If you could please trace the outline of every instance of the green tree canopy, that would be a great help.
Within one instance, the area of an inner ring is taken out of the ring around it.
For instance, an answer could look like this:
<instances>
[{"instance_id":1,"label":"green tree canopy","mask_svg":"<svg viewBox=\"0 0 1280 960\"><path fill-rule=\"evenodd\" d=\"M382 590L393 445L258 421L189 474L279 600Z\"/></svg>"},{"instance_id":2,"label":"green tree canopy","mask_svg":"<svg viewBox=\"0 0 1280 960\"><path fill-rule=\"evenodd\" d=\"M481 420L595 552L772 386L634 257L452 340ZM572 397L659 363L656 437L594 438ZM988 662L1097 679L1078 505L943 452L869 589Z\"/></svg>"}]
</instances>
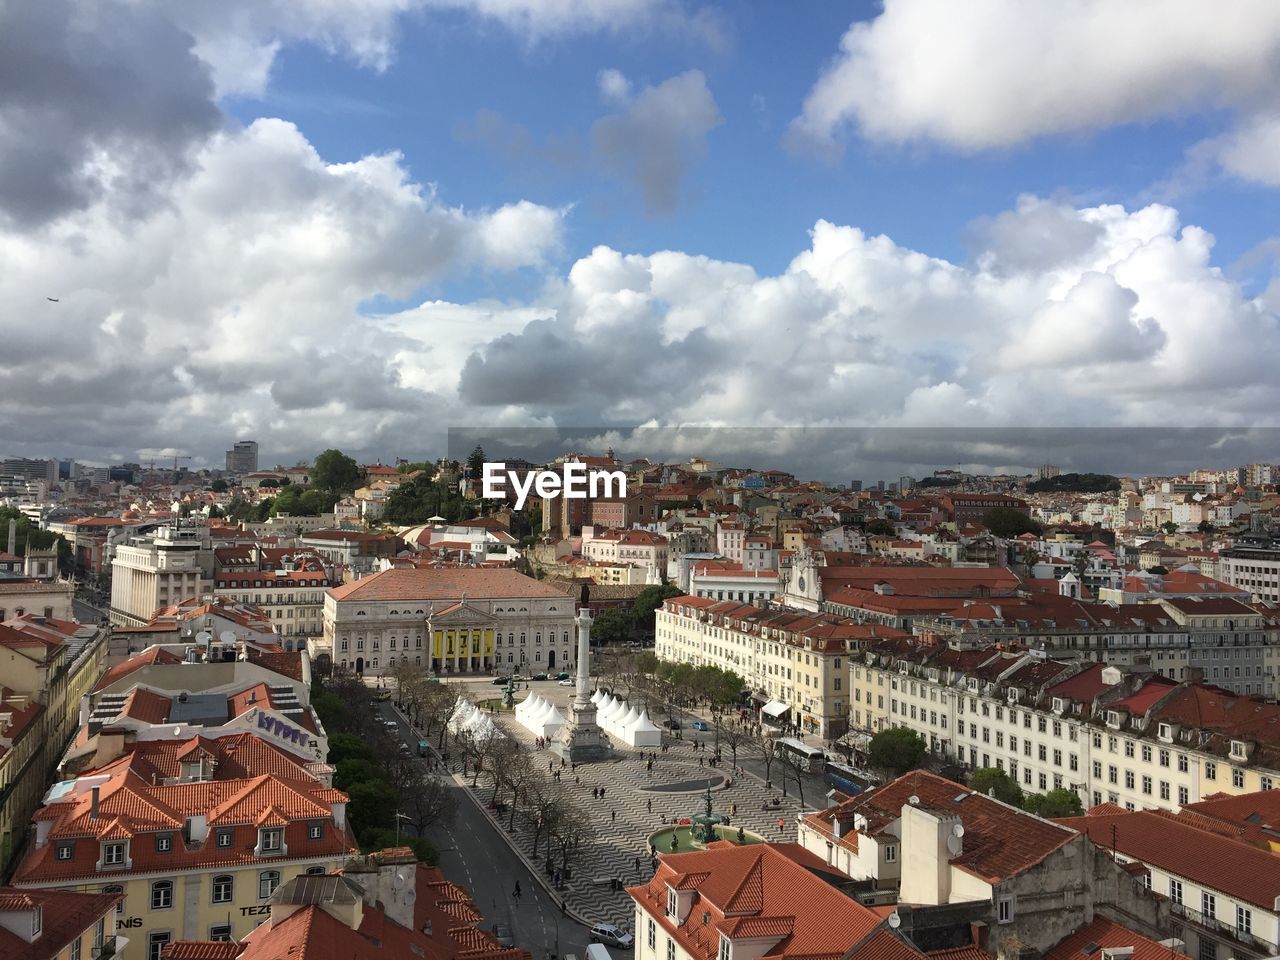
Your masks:
<instances>
[{"instance_id":1,"label":"green tree canopy","mask_svg":"<svg viewBox=\"0 0 1280 960\"><path fill-rule=\"evenodd\" d=\"M407 525L424 523L433 516L441 516L450 522L467 518L470 514L469 508L459 493L451 492L449 483L442 479L433 479L430 475L424 474L402 484L388 495L384 510L383 517L387 522Z\"/></svg>"},{"instance_id":2,"label":"green tree canopy","mask_svg":"<svg viewBox=\"0 0 1280 960\"><path fill-rule=\"evenodd\" d=\"M1043 530L1042 525L1019 510L1007 507L997 507L984 514L983 523L993 535L1007 539L1015 537L1027 532L1039 535Z\"/></svg>"},{"instance_id":3,"label":"green tree canopy","mask_svg":"<svg viewBox=\"0 0 1280 960\"><path fill-rule=\"evenodd\" d=\"M655 629L656 611L667 599L683 595L683 591L671 584L646 586L640 593L632 605L633 624L636 629L642 632L650 633Z\"/></svg>"},{"instance_id":4,"label":"green tree canopy","mask_svg":"<svg viewBox=\"0 0 1280 960\"><path fill-rule=\"evenodd\" d=\"M1027 794L1022 803L1023 809L1048 819L1083 815L1083 804L1075 792L1062 788L1056 788L1044 794Z\"/></svg>"},{"instance_id":5,"label":"green tree canopy","mask_svg":"<svg viewBox=\"0 0 1280 960\"><path fill-rule=\"evenodd\" d=\"M1027 485L1028 492L1065 491L1087 493L1097 493L1117 491L1121 488L1120 479L1111 475L1091 473L1064 473L1057 476L1037 479Z\"/></svg>"},{"instance_id":6,"label":"green tree canopy","mask_svg":"<svg viewBox=\"0 0 1280 960\"><path fill-rule=\"evenodd\" d=\"M354 491L360 479L361 473L360 466L355 460L336 449L329 449L317 456L311 471L311 485L318 490L340 497L347 495Z\"/></svg>"},{"instance_id":7,"label":"green tree canopy","mask_svg":"<svg viewBox=\"0 0 1280 960\"><path fill-rule=\"evenodd\" d=\"M16 552L19 556L23 555L28 545L34 550L45 549L58 544L60 555L65 542L61 537L48 531L42 530L31 523L29 519L15 507L0 507L0 549L7 550L8 525L11 520L16 520ZM70 548L68 543L66 547L69 553Z\"/></svg>"},{"instance_id":8,"label":"green tree canopy","mask_svg":"<svg viewBox=\"0 0 1280 960\"><path fill-rule=\"evenodd\" d=\"M883 518L874 518L865 524L864 530L868 535L885 536L891 536L896 533L896 529L893 523Z\"/></svg>"},{"instance_id":9,"label":"green tree canopy","mask_svg":"<svg viewBox=\"0 0 1280 960\"><path fill-rule=\"evenodd\" d=\"M869 763L875 768L884 770L896 777L918 767L926 751L926 744L919 734L912 730L902 727L895 727L881 731L872 738L869 747Z\"/></svg>"},{"instance_id":10,"label":"green tree canopy","mask_svg":"<svg viewBox=\"0 0 1280 960\"><path fill-rule=\"evenodd\" d=\"M209 488L212 492L219 493L226 492L229 488L226 480L219 478L212 481Z\"/></svg>"},{"instance_id":11,"label":"green tree canopy","mask_svg":"<svg viewBox=\"0 0 1280 960\"><path fill-rule=\"evenodd\" d=\"M271 509L271 516L285 515L292 516L317 516L331 511L337 499L336 495L328 492L308 487L290 486L283 489L274 497Z\"/></svg>"},{"instance_id":12,"label":"green tree canopy","mask_svg":"<svg viewBox=\"0 0 1280 960\"><path fill-rule=\"evenodd\" d=\"M991 767L977 769L970 778L969 786L977 792L994 796L997 799L1014 806L1021 806L1023 799L1023 791L1016 781L1003 770Z\"/></svg>"},{"instance_id":13,"label":"green tree canopy","mask_svg":"<svg viewBox=\"0 0 1280 960\"><path fill-rule=\"evenodd\" d=\"M397 465L397 472L404 474L412 473L420 471L432 476L436 474L436 468L434 463L423 461L412 462L406 461Z\"/></svg>"},{"instance_id":14,"label":"green tree canopy","mask_svg":"<svg viewBox=\"0 0 1280 960\"><path fill-rule=\"evenodd\" d=\"M592 628L592 638L602 644L620 643L632 639L633 617L631 610L616 608L607 608L601 612L594 622Z\"/></svg>"},{"instance_id":15,"label":"green tree canopy","mask_svg":"<svg viewBox=\"0 0 1280 960\"><path fill-rule=\"evenodd\" d=\"M478 443L468 457L467 461L468 475L473 479L477 479L481 477L483 469L483 465L486 461L486 457L483 449Z\"/></svg>"}]
</instances>

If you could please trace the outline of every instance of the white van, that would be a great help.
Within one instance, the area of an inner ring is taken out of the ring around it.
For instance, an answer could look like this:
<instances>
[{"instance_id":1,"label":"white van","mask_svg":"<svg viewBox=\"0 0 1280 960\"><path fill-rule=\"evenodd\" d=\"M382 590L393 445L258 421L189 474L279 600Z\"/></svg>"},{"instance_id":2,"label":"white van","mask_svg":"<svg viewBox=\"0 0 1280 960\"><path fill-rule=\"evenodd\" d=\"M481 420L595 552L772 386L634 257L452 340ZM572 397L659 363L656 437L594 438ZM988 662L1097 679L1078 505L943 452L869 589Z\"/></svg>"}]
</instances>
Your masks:
<instances>
[{"instance_id":1,"label":"white van","mask_svg":"<svg viewBox=\"0 0 1280 960\"><path fill-rule=\"evenodd\" d=\"M602 943L589 943L585 949L585 960L613 960L607 948Z\"/></svg>"}]
</instances>

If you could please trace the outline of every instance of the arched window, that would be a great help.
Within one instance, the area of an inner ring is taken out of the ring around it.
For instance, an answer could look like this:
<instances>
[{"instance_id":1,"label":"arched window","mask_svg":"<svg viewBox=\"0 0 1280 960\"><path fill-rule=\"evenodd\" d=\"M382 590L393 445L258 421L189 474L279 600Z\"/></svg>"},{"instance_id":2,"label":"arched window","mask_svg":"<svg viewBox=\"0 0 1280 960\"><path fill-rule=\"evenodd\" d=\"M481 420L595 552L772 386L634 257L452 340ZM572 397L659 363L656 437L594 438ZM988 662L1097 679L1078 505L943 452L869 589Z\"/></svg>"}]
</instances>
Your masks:
<instances>
[{"instance_id":1,"label":"arched window","mask_svg":"<svg viewBox=\"0 0 1280 960\"><path fill-rule=\"evenodd\" d=\"M267 899L272 895L280 883L280 872L277 870L267 870L259 872L259 878L258 895L259 899Z\"/></svg>"},{"instance_id":2,"label":"arched window","mask_svg":"<svg viewBox=\"0 0 1280 960\"><path fill-rule=\"evenodd\" d=\"M233 875L214 875L212 882L212 893L211 902L216 904L223 903L229 903L233 901L234 880Z\"/></svg>"},{"instance_id":3,"label":"arched window","mask_svg":"<svg viewBox=\"0 0 1280 960\"><path fill-rule=\"evenodd\" d=\"M173 904L173 882L165 880L166 881L156 881L151 884L150 905L151 910L170 909Z\"/></svg>"},{"instance_id":4,"label":"arched window","mask_svg":"<svg viewBox=\"0 0 1280 960\"><path fill-rule=\"evenodd\" d=\"M119 884L112 884L103 887L101 892L105 895L113 895L121 897L116 906L115 911L118 916L124 913L125 900L124 895L124 887Z\"/></svg>"}]
</instances>

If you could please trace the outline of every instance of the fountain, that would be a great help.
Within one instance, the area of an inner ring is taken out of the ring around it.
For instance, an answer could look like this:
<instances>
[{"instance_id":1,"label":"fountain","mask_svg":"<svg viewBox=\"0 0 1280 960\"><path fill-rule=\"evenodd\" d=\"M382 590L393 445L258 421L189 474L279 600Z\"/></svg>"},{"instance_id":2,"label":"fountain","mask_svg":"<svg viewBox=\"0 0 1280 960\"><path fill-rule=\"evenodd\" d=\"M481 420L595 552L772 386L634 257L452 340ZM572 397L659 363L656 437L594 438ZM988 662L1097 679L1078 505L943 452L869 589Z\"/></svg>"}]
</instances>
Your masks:
<instances>
[{"instance_id":1,"label":"fountain","mask_svg":"<svg viewBox=\"0 0 1280 960\"><path fill-rule=\"evenodd\" d=\"M716 825L723 822L723 816L713 813L713 801L709 785L704 793L704 813L696 814L691 818L695 826L693 832L695 839L704 844L713 842L719 838L715 829Z\"/></svg>"}]
</instances>

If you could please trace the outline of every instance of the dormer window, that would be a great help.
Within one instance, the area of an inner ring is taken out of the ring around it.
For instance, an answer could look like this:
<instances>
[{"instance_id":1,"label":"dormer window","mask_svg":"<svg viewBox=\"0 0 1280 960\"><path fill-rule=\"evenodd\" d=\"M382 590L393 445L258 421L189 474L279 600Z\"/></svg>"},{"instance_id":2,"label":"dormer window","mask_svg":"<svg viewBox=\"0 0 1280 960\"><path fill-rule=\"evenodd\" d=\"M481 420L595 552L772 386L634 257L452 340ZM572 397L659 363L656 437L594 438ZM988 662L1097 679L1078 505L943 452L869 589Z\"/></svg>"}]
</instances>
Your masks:
<instances>
[{"instance_id":1,"label":"dormer window","mask_svg":"<svg viewBox=\"0 0 1280 960\"><path fill-rule=\"evenodd\" d=\"M1232 740L1230 751L1231 758L1237 760L1246 760L1248 757L1247 743L1237 740Z\"/></svg>"},{"instance_id":2,"label":"dormer window","mask_svg":"<svg viewBox=\"0 0 1280 960\"><path fill-rule=\"evenodd\" d=\"M259 840L255 855L260 856L278 855L284 853L283 830L279 828L264 828L259 830Z\"/></svg>"},{"instance_id":3,"label":"dormer window","mask_svg":"<svg viewBox=\"0 0 1280 960\"><path fill-rule=\"evenodd\" d=\"M1065 712L1066 708L1066 702L1064 699L1055 697L1052 701L1052 709L1054 713L1061 714Z\"/></svg>"},{"instance_id":4,"label":"dormer window","mask_svg":"<svg viewBox=\"0 0 1280 960\"><path fill-rule=\"evenodd\" d=\"M220 848L228 848L232 846L233 838L233 831L229 829L222 829L217 831L216 838L216 845Z\"/></svg>"},{"instance_id":5,"label":"dormer window","mask_svg":"<svg viewBox=\"0 0 1280 960\"><path fill-rule=\"evenodd\" d=\"M678 917L678 897L674 889L669 888L668 893L667 912L670 917Z\"/></svg>"},{"instance_id":6,"label":"dormer window","mask_svg":"<svg viewBox=\"0 0 1280 960\"><path fill-rule=\"evenodd\" d=\"M1157 733L1159 740L1166 742L1171 742L1173 738L1173 729L1171 725L1167 723L1159 723Z\"/></svg>"},{"instance_id":7,"label":"dormer window","mask_svg":"<svg viewBox=\"0 0 1280 960\"><path fill-rule=\"evenodd\" d=\"M36 906L33 912L32 923L32 939L33 941L41 935L43 926L42 921L43 908L40 906Z\"/></svg>"},{"instance_id":8,"label":"dormer window","mask_svg":"<svg viewBox=\"0 0 1280 960\"><path fill-rule=\"evenodd\" d=\"M102 844L101 851L101 866L110 868L127 866L127 841L114 841Z\"/></svg>"},{"instance_id":9,"label":"dormer window","mask_svg":"<svg viewBox=\"0 0 1280 960\"><path fill-rule=\"evenodd\" d=\"M166 853L172 851L173 833L162 833L156 835L155 842L155 848L157 852Z\"/></svg>"},{"instance_id":10,"label":"dormer window","mask_svg":"<svg viewBox=\"0 0 1280 960\"><path fill-rule=\"evenodd\" d=\"M729 960L731 951L731 943L727 936L722 933L720 936L719 947L718 960Z\"/></svg>"},{"instance_id":11,"label":"dormer window","mask_svg":"<svg viewBox=\"0 0 1280 960\"><path fill-rule=\"evenodd\" d=\"M57 852L56 856L58 861L69 861L73 859L74 853L74 844L69 842L57 844Z\"/></svg>"}]
</instances>

